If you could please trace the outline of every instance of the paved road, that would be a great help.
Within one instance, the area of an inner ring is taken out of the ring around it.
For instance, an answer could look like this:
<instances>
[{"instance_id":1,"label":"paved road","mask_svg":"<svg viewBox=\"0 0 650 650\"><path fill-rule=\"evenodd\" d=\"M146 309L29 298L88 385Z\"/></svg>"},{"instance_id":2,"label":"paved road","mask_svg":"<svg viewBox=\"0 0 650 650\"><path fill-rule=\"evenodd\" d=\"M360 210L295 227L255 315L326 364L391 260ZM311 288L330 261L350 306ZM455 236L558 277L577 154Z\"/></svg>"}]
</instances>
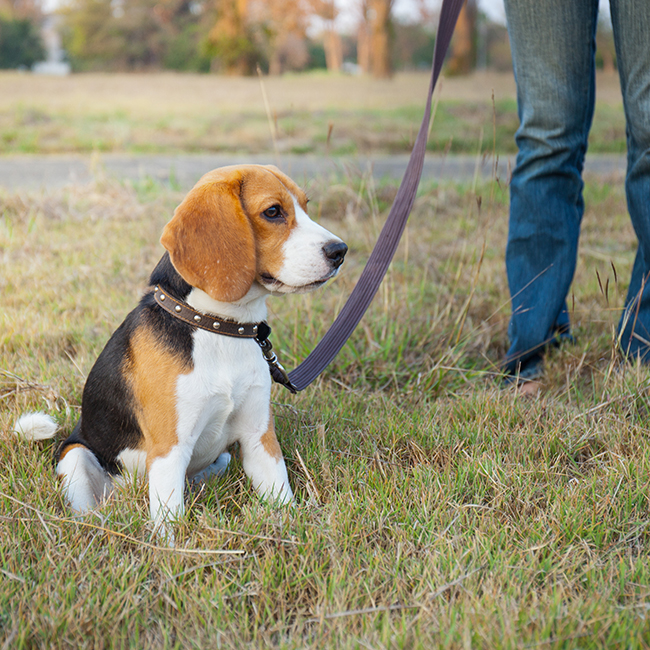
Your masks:
<instances>
[{"instance_id":1,"label":"paved road","mask_svg":"<svg viewBox=\"0 0 650 650\"><path fill-rule=\"evenodd\" d=\"M330 158L311 156L283 155L277 160L273 154L261 155L182 154L174 155L137 155L103 154L99 155L20 155L0 156L0 187L10 190L25 189L55 189L71 183L88 183L97 173L104 173L109 177L122 180L127 179L135 181L150 178L165 184L173 184L184 191L192 186L203 173L219 166L246 163L275 163L299 182L316 176L366 173L370 169L376 179L386 178L401 179L408 161L408 155L381 156L370 158L362 157ZM494 172L491 158L478 159L474 156L443 156L429 155L425 161L423 179L470 181L478 175L482 178L491 178ZM622 176L625 172L625 156L613 155L593 155L587 157L585 172L602 176ZM498 178L508 181L515 157L505 157L499 160Z\"/></svg>"}]
</instances>

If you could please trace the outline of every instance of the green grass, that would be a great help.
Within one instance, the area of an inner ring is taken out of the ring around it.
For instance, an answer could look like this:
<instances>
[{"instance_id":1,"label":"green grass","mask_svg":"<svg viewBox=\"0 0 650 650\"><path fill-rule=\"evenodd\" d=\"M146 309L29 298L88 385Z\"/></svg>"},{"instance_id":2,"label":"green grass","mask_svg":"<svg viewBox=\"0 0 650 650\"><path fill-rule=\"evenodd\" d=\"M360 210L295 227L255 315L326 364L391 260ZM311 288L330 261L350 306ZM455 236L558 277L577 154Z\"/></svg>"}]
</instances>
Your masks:
<instances>
[{"instance_id":1,"label":"green grass","mask_svg":"<svg viewBox=\"0 0 650 650\"><path fill-rule=\"evenodd\" d=\"M178 526L176 550L160 549L149 526L146 487L128 483L98 513L73 519L60 496L51 462L53 444L27 445L9 433L16 415L38 407L55 415L67 435L77 418L84 378L109 335L136 302L161 251L157 237L182 195L147 182L132 188L100 180L91 185L42 194L0 194L0 367L12 374L0 375L0 641L6 648L263 648L645 648L649 645L650 559L650 453L647 446L650 376L644 367L620 365L613 351L614 332L636 248L621 184L588 183L580 257L571 301L577 341L549 354L542 395L533 401L499 388L494 373L507 344L508 297L503 262L507 216L507 189L493 184L477 187L424 185L390 272L364 320L340 355L314 385L295 397L276 387L273 394L277 429L297 498L297 507L276 511L258 501L238 461L226 476L189 495L187 514ZM308 187L311 213L351 245L341 277L319 293L270 301L274 346L288 368L303 358L332 320L360 273L396 190L364 178L320 179Z\"/></svg>"},{"instance_id":2,"label":"green grass","mask_svg":"<svg viewBox=\"0 0 650 650\"><path fill-rule=\"evenodd\" d=\"M46 112L20 107L13 110L0 111L0 153L85 153L94 151L140 153L209 152L259 153L267 151L271 145L267 116L261 110L253 112L249 110L188 117L183 115L155 121L145 116L125 115L122 111L87 113L81 116L69 111L52 110ZM380 153L410 153L422 116L422 107L415 106L397 109L375 110L322 110L317 112L302 110L287 111L274 115L279 149L296 154L323 154L340 155ZM519 124L514 100L503 100L495 104L446 101L439 104L434 128L428 146L429 151L456 154L476 153L478 142L501 153L516 153L514 134ZM598 105L590 140L591 151L601 153L621 153L625 151L625 123L621 108Z\"/></svg>"}]
</instances>

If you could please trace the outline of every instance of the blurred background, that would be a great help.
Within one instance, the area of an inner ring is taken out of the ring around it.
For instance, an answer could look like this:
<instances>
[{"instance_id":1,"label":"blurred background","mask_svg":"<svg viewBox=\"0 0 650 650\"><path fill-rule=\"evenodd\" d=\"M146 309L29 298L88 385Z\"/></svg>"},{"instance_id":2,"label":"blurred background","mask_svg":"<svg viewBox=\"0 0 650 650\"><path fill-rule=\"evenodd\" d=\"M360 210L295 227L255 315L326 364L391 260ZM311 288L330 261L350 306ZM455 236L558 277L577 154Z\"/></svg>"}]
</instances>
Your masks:
<instances>
[{"instance_id":1,"label":"blurred background","mask_svg":"<svg viewBox=\"0 0 650 650\"><path fill-rule=\"evenodd\" d=\"M354 156L354 164L363 169L371 158L376 176L400 177L413 142L422 115L441 0L0 0L0 184L6 187L51 186L93 177L87 159L15 160L24 154L72 155L99 154L112 175L139 179L148 176L169 182L175 174L182 188L196 180L204 169L239 162L268 162L271 157L289 171L311 177L327 162ZM519 124L503 0L467 0L460 15L435 100L435 126L430 133L428 151L445 159L424 176L459 179L475 177L476 155L499 154L505 178L515 149L514 134ZM608 4L603 4L597 35L597 108L590 141L590 153L621 156L625 151L625 129ZM128 161L113 158L118 155L137 156L136 168ZM469 155L462 170L449 161ZM198 154L211 155L211 160L187 161ZM305 157L311 154L319 159L308 169ZM490 165L481 165L481 173L495 175ZM151 159L155 155L178 156L173 160ZM622 167L618 157L607 169Z\"/></svg>"},{"instance_id":2,"label":"blurred background","mask_svg":"<svg viewBox=\"0 0 650 650\"><path fill-rule=\"evenodd\" d=\"M168 70L235 75L253 75L258 68L271 75L320 69L356 75L365 74L380 78L390 77L394 72L427 68L430 64L440 0L28 0L0 0L0 69L30 69L41 73L153 71ZM468 0L461 14L448 64L448 74L464 74L476 69L510 70L511 63L502 0ZM598 67L614 70L615 57L607 4L603 5L598 35Z\"/></svg>"}]
</instances>

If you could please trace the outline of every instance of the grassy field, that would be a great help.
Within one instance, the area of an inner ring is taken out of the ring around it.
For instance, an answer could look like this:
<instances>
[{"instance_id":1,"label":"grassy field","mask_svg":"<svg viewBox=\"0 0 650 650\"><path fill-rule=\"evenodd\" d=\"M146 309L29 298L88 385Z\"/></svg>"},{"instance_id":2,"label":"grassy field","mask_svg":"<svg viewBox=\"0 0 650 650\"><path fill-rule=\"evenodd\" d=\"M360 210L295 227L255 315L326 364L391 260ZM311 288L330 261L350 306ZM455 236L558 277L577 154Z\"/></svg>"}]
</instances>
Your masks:
<instances>
[{"instance_id":1,"label":"grassy field","mask_svg":"<svg viewBox=\"0 0 650 650\"><path fill-rule=\"evenodd\" d=\"M507 222L507 178L476 186L423 184L397 256L369 312L341 354L315 384L296 397L274 388L276 425L297 499L297 507L274 512L255 497L238 461L227 475L190 494L174 550L161 547L149 524L146 486L135 482L124 487L95 514L73 519L59 494L51 460L54 444L25 445L10 432L17 415L38 408L55 415L65 437L77 419L84 379L111 333L137 301L162 250L157 239L182 195L153 181L121 185L99 175L93 184L46 192L0 194L0 648L423 648L647 648L650 644L650 453L647 447L650 376L645 368L620 364L615 352L615 330L636 247L621 181L588 179L579 262L570 302L577 342L549 354L542 395L532 400L500 388L497 365L506 348L509 308L503 261ZM195 76L85 75L59 79L0 74L0 152L270 150L272 144L259 81ZM279 149L324 152L406 151L420 117L424 75L403 75L388 84L346 77L291 77L264 80ZM395 186L352 175L313 180L308 189L311 215L345 239L351 248L339 279L317 294L270 301L274 345L286 367L294 367L316 343L354 286L396 192ZM512 77L482 75L469 80L445 79L436 115L433 147L458 151L509 151L516 122ZM620 151L625 136L616 79L602 76L591 150Z\"/></svg>"},{"instance_id":2,"label":"grassy field","mask_svg":"<svg viewBox=\"0 0 650 650\"><path fill-rule=\"evenodd\" d=\"M615 327L636 248L620 183L589 182L580 257L571 304L577 342L550 354L542 397L531 401L499 387L495 372L506 345L508 299L502 263L507 219L507 187L495 182L480 187L423 186L401 247L376 300L346 348L317 383L296 397L274 388L276 423L298 502L295 508L275 512L256 499L238 461L228 475L191 494L174 550L159 547L148 522L146 487L130 483L94 515L73 519L61 499L52 470L50 444L28 446L9 433L16 415L38 407L55 415L67 435L78 415L83 380L106 340L144 290L148 274L161 253L158 235L181 196L151 182L129 187L98 179L94 184L50 193L0 194L0 369L0 647L5 648L478 648L646 648L650 642L650 601L648 400L649 374L644 368L619 365L614 352ZM396 188L363 177L320 179L309 187L311 214L350 243L350 252L340 279L320 293L271 302L274 343L285 365L293 367L315 343L349 293L374 242Z\"/></svg>"},{"instance_id":3,"label":"grassy field","mask_svg":"<svg viewBox=\"0 0 650 650\"><path fill-rule=\"evenodd\" d=\"M160 74L155 76L134 74L108 75L92 74L55 78L0 72L0 153L109 152L217 152L256 153L271 150L270 119L277 149L288 153L359 154L409 152L420 122L428 82L426 73L397 75L393 81L378 81L362 77L328 76L320 73L263 79L264 90L258 78L228 78L205 75ZM436 126L431 135L429 149L437 152L476 153L478 145L504 153L515 152L513 136L518 124L513 75L482 73L469 78L444 79L438 95ZM590 145L591 151L605 153L625 152L625 129L617 76L601 74L598 79L598 99Z\"/></svg>"}]
</instances>

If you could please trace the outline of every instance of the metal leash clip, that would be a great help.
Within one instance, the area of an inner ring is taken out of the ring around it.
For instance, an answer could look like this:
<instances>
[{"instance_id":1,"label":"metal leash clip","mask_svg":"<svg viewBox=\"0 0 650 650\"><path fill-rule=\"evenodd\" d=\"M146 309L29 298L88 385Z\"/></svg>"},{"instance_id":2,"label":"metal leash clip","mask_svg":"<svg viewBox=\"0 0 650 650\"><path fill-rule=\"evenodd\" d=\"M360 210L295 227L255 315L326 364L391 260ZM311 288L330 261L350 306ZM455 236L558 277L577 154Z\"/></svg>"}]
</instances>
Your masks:
<instances>
[{"instance_id":1,"label":"metal leash clip","mask_svg":"<svg viewBox=\"0 0 650 650\"><path fill-rule=\"evenodd\" d=\"M298 391L289 378L288 374L284 368L278 360L276 355L273 351L273 347L269 339L266 338L262 340L256 339L263 353L264 357L268 364L272 378L275 382L283 385L291 392L295 394Z\"/></svg>"}]
</instances>

